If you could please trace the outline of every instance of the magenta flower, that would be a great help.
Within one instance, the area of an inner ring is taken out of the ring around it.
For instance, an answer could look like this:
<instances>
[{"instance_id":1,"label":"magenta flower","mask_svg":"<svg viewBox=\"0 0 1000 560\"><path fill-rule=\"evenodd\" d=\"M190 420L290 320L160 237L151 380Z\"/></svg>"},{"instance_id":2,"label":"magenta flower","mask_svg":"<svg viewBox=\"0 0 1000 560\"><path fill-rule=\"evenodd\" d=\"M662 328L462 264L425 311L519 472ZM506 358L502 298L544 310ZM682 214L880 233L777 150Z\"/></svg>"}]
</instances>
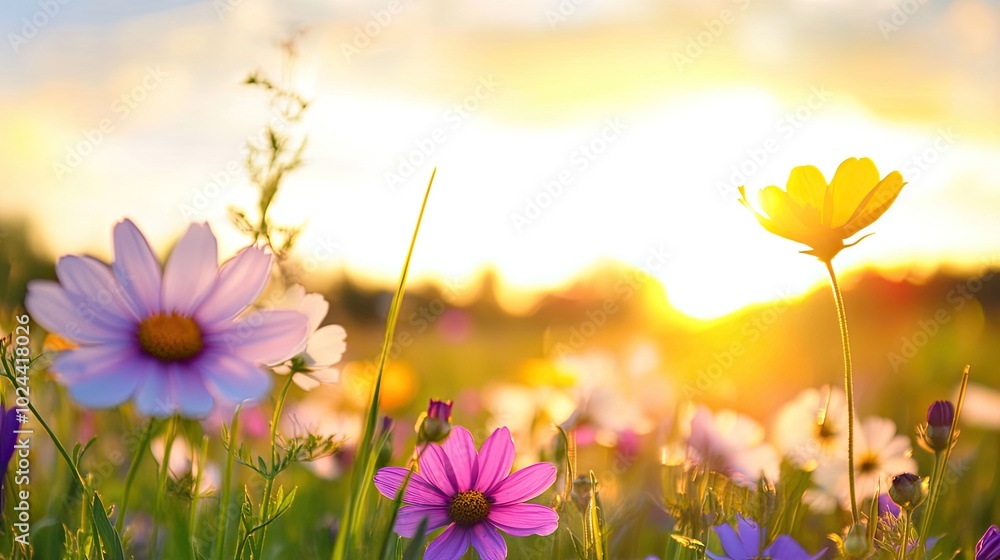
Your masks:
<instances>
[{"instance_id":1,"label":"magenta flower","mask_svg":"<svg viewBox=\"0 0 1000 560\"><path fill-rule=\"evenodd\" d=\"M825 548L814 555L809 555L806 550L791 537L787 535L780 535L767 547L763 547L763 538L767 533L751 520L738 516L738 530L727 524L712 527L721 542L725 555L718 555L711 552L705 552L713 560L752 560L760 558L771 558L783 560L817 560L826 552Z\"/></svg>"},{"instance_id":2,"label":"magenta flower","mask_svg":"<svg viewBox=\"0 0 1000 560\"><path fill-rule=\"evenodd\" d=\"M114 227L114 261L111 267L89 256L64 256L55 265L59 282L31 281L25 303L32 316L46 329L76 343L78 348L61 353L51 365L73 397L84 406L99 408L116 406L133 397L140 414L165 416L177 413L193 417L208 415L216 400L231 403L260 399L270 390L271 376L261 366L284 362L304 349L307 332L307 316L291 310L260 310L244 313L262 291L270 275L272 257L261 248L249 246L219 267L216 240L207 224L192 224L176 245L162 270L145 238L131 221L125 220Z\"/></svg>"},{"instance_id":3,"label":"magenta flower","mask_svg":"<svg viewBox=\"0 0 1000 560\"><path fill-rule=\"evenodd\" d=\"M402 537L413 538L423 518L427 518L427 532L448 526L426 549L427 560L458 560L472 545L483 560L495 560L507 558L507 547L500 530L512 536L549 535L558 528L558 516L553 509L539 504L523 503L540 495L555 482L556 468L548 463L536 463L511 474L515 451L509 430L505 427L495 430L483 444L480 453L476 450L472 436L464 427L456 426L444 444L429 444L419 458L419 472L414 473L407 485L395 529ZM374 476L375 487L386 497L394 499L409 470L399 467L385 467Z\"/></svg>"}]
</instances>

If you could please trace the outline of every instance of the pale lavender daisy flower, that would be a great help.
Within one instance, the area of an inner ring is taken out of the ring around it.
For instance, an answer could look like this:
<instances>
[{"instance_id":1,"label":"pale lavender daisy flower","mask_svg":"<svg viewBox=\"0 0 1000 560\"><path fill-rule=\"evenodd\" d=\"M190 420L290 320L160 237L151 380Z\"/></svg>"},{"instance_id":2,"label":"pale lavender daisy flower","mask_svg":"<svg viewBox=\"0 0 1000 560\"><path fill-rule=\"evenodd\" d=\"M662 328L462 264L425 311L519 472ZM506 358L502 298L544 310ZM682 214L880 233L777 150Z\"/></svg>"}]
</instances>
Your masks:
<instances>
[{"instance_id":1,"label":"pale lavender daisy flower","mask_svg":"<svg viewBox=\"0 0 1000 560\"><path fill-rule=\"evenodd\" d=\"M132 222L126 219L113 228L114 261L110 268L94 258L74 255L62 257L55 266L59 282L35 281L29 284L25 305L36 320L50 331L77 344L77 348L60 353L51 366L77 402L92 408L114 407L133 397L139 413L164 417L176 413L192 417L208 415L216 400L232 403L261 399L271 388L271 376L262 366L283 362L305 349L308 321L304 314L289 310L261 310L245 313L267 284L273 257L263 249L251 245L218 267L216 239L207 224L192 224L173 250L162 269L144 237Z\"/></svg>"},{"instance_id":2,"label":"pale lavender daisy flower","mask_svg":"<svg viewBox=\"0 0 1000 560\"><path fill-rule=\"evenodd\" d=\"M512 536L549 535L558 528L558 515L553 509L539 504L523 503L540 495L554 483L557 469L549 463L536 463L510 474L516 452L509 430L505 427L495 430L482 445L481 451L477 452L471 434L464 427L456 426L443 444L429 444L419 458L419 472L413 474L408 483L395 527L396 532L405 537L413 537L423 519L427 519L427 532L447 527L428 547L425 556L428 560L457 560L472 546L483 560L499 560L507 557L507 546L500 530ZM374 479L375 485L384 496L394 500L408 472L407 468L387 467L379 470Z\"/></svg>"}]
</instances>

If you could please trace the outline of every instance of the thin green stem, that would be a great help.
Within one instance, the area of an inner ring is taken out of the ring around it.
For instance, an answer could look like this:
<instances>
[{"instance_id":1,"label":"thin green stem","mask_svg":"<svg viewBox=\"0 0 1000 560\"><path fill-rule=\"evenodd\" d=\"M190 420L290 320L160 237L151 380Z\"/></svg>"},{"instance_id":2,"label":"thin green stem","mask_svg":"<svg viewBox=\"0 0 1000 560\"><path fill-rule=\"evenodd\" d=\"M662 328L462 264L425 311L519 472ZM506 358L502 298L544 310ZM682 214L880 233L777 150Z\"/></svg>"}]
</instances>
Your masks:
<instances>
[{"instance_id":1,"label":"thin green stem","mask_svg":"<svg viewBox=\"0 0 1000 560\"><path fill-rule=\"evenodd\" d=\"M215 560L223 560L225 543L229 522L228 516L231 493L232 478L234 467L236 450L234 450L236 435L239 428L239 415L242 405L236 407L228 434L227 456L222 485L216 524L217 538L215 543L214 554Z\"/></svg>"},{"instance_id":2,"label":"thin green stem","mask_svg":"<svg viewBox=\"0 0 1000 560\"><path fill-rule=\"evenodd\" d=\"M855 411L852 362L845 303L831 260L825 260L824 263L829 274L838 314L839 328L841 333L845 375L845 388L848 416L848 468L850 501L853 523L857 525L860 521L856 498L854 438L854 421Z\"/></svg>"},{"instance_id":3,"label":"thin green stem","mask_svg":"<svg viewBox=\"0 0 1000 560\"><path fill-rule=\"evenodd\" d=\"M266 477L258 525L263 525L260 531L260 536L256 541L254 558L260 558L267 530L266 522L270 513L271 496L277 463L277 455L276 442L278 421L286 398L294 379L294 373L290 373L277 400L272 418L269 437L271 454L270 475Z\"/></svg>"},{"instance_id":4,"label":"thin green stem","mask_svg":"<svg viewBox=\"0 0 1000 560\"><path fill-rule=\"evenodd\" d=\"M84 495L86 495L86 483L78 468L61 442L49 425L45 421L33 404L29 401L26 406L32 413L51 439L73 474L76 480L84 490ZM4 374L16 389L18 384L5 357L3 361L5 372ZM0 344L0 353L6 353L5 347Z\"/></svg>"},{"instance_id":5,"label":"thin green stem","mask_svg":"<svg viewBox=\"0 0 1000 560\"><path fill-rule=\"evenodd\" d=\"M203 436L202 444L199 452L196 456L192 457L192 468L197 470L194 479L194 483L190 508L188 533L191 541L191 558L197 558L194 535L196 526L198 499L204 470L204 459L206 455L208 447L208 440L207 436Z\"/></svg>"},{"instance_id":6,"label":"thin green stem","mask_svg":"<svg viewBox=\"0 0 1000 560\"><path fill-rule=\"evenodd\" d=\"M171 450L178 429L179 417L175 414L169 420L165 441L163 455L157 480L157 486L153 516L153 526L150 544L150 557L156 557L157 542L158 538L160 510L169 469Z\"/></svg>"},{"instance_id":7,"label":"thin green stem","mask_svg":"<svg viewBox=\"0 0 1000 560\"><path fill-rule=\"evenodd\" d=\"M131 493L131 489L139 468L148 446L155 424L155 419L149 419L143 431L142 437L135 450L126 477L125 482L124 493L121 506L116 519L116 529L120 535L123 529L125 517L128 506Z\"/></svg>"},{"instance_id":8,"label":"thin green stem","mask_svg":"<svg viewBox=\"0 0 1000 560\"><path fill-rule=\"evenodd\" d=\"M906 560L908 545L909 547L910 525L912 510L908 510L903 513L904 521L902 536L899 548L897 552L897 560Z\"/></svg>"}]
</instances>

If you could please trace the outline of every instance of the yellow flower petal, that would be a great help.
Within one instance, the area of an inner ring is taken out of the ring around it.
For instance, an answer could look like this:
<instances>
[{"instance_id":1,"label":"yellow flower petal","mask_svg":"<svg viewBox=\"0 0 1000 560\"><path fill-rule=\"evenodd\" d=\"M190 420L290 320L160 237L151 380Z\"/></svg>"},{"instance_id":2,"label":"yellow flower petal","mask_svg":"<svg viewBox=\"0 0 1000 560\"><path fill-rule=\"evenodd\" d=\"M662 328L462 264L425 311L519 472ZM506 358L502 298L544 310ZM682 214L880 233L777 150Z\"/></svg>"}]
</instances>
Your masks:
<instances>
[{"instance_id":1,"label":"yellow flower petal","mask_svg":"<svg viewBox=\"0 0 1000 560\"><path fill-rule=\"evenodd\" d=\"M899 171L893 171L882 180L870 193L864 202L854 213L842 229L844 238L849 237L877 220L889 207L895 200L905 184Z\"/></svg>"},{"instance_id":2,"label":"yellow flower petal","mask_svg":"<svg viewBox=\"0 0 1000 560\"><path fill-rule=\"evenodd\" d=\"M868 158L849 158L840 165L830 183L830 189L832 193L833 205L832 219L829 225L834 228L838 228L844 225L855 213L864 200L879 183L880 177L875 164Z\"/></svg>"},{"instance_id":3,"label":"yellow flower petal","mask_svg":"<svg viewBox=\"0 0 1000 560\"><path fill-rule=\"evenodd\" d=\"M771 227L764 224L768 230L780 236L795 240L799 240L809 237L811 230L800 220L796 202L786 192L775 186L768 186L759 194L761 207L770 219Z\"/></svg>"},{"instance_id":4,"label":"yellow flower petal","mask_svg":"<svg viewBox=\"0 0 1000 560\"><path fill-rule=\"evenodd\" d=\"M827 182L819 169L811 165L794 167L790 174L787 184L788 194L802 207L810 206L822 212L824 205L827 188Z\"/></svg>"}]
</instances>

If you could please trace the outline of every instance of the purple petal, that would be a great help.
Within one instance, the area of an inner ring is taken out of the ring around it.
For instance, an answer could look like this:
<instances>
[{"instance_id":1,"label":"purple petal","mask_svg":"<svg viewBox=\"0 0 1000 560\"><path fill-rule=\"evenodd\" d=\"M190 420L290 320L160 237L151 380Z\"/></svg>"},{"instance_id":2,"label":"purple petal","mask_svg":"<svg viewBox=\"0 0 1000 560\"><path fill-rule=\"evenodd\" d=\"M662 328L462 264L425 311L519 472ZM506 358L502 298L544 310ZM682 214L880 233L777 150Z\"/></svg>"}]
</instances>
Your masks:
<instances>
[{"instance_id":1,"label":"purple petal","mask_svg":"<svg viewBox=\"0 0 1000 560\"><path fill-rule=\"evenodd\" d=\"M105 408L120 405L131 397L143 379L148 359L141 358L131 346L109 345L101 345L79 348L61 353L53 363L52 370L58 373L61 379L68 387L70 395L81 404L89 408Z\"/></svg>"},{"instance_id":2,"label":"purple petal","mask_svg":"<svg viewBox=\"0 0 1000 560\"><path fill-rule=\"evenodd\" d=\"M479 456L479 473L474 488L487 494L492 488L509 475L515 458L515 448L508 428L503 427L494 431L483 444Z\"/></svg>"},{"instance_id":3,"label":"purple petal","mask_svg":"<svg viewBox=\"0 0 1000 560\"><path fill-rule=\"evenodd\" d=\"M825 548L815 555L810 556L804 548L800 545L791 537L787 535L780 535L775 540L764 552L764 556L786 560L818 560L825 552Z\"/></svg>"},{"instance_id":4,"label":"purple petal","mask_svg":"<svg viewBox=\"0 0 1000 560\"><path fill-rule=\"evenodd\" d=\"M453 496L462 490L457 489L454 470L448 457L441 446L437 444L430 444L421 453L419 459L419 468L422 475L430 484L438 489L447 496Z\"/></svg>"},{"instance_id":5,"label":"purple petal","mask_svg":"<svg viewBox=\"0 0 1000 560\"><path fill-rule=\"evenodd\" d=\"M536 463L514 473L499 483L489 494L498 505L517 503L535 498L546 490L554 483L556 476L556 469L551 463Z\"/></svg>"},{"instance_id":6,"label":"purple petal","mask_svg":"<svg viewBox=\"0 0 1000 560\"><path fill-rule=\"evenodd\" d=\"M200 372L205 385L211 393L221 400L234 404L262 399L271 388L272 377L260 367L239 358L221 353L212 355L203 356L191 365Z\"/></svg>"},{"instance_id":7,"label":"purple petal","mask_svg":"<svg viewBox=\"0 0 1000 560\"><path fill-rule=\"evenodd\" d=\"M433 486L419 473L414 473L408 482L403 501L408 504L428 506L448 506L450 498ZM408 469L400 467L386 467L379 470L374 477L374 484L381 494L390 499L394 499L407 474Z\"/></svg>"},{"instance_id":8,"label":"purple petal","mask_svg":"<svg viewBox=\"0 0 1000 560\"><path fill-rule=\"evenodd\" d=\"M269 277L272 260L272 256L259 247L247 247L221 266L214 287L195 312L195 317L199 324L205 326L224 324L252 304L263 290Z\"/></svg>"},{"instance_id":9,"label":"purple petal","mask_svg":"<svg viewBox=\"0 0 1000 560\"><path fill-rule=\"evenodd\" d=\"M762 550L761 546L760 529L752 520L739 516L737 522L739 536L743 544L743 548L749 553L751 557L757 557Z\"/></svg>"},{"instance_id":10,"label":"purple petal","mask_svg":"<svg viewBox=\"0 0 1000 560\"><path fill-rule=\"evenodd\" d=\"M205 417L211 410L215 401L195 372L187 371L185 366L177 363L164 364L148 359L143 382L136 395L136 408L144 415L160 417L168 416L176 412L187 417Z\"/></svg>"},{"instance_id":11,"label":"purple petal","mask_svg":"<svg viewBox=\"0 0 1000 560\"><path fill-rule=\"evenodd\" d=\"M155 360L146 360L145 369L142 374L143 379L135 396L135 405L140 414L145 416L166 417L172 415L179 407L177 396L173 391L166 367L162 364Z\"/></svg>"},{"instance_id":12,"label":"purple petal","mask_svg":"<svg viewBox=\"0 0 1000 560\"><path fill-rule=\"evenodd\" d=\"M1 404L0 406L0 438L0 479L3 479L10 461L14 453L17 439L17 435L13 432L20 428L20 424L17 420L17 410L13 407L4 411Z\"/></svg>"},{"instance_id":13,"label":"purple petal","mask_svg":"<svg viewBox=\"0 0 1000 560\"><path fill-rule=\"evenodd\" d=\"M717 555L711 552L706 550L705 552L708 557L712 560L733 560L727 556L721 555Z\"/></svg>"},{"instance_id":14,"label":"purple petal","mask_svg":"<svg viewBox=\"0 0 1000 560\"><path fill-rule=\"evenodd\" d=\"M471 540L471 531L465 528L452 524L446 529L430 544L426 550L425 557L428 560L457 560L468 550Z\"/></svg>"},{"instance_id":15,"label":"purple petal","mask_svg":"<svg viewBox=\"0 0 1000 560\"><path fill-rule=\"evenodd\" d=\"M455 476L456 488L459 492L472 489L478 474L478 455L472 435L467 429L461 426L455 426L447 439L443 442L442 447L450 462Z\"/></svg>"},{"instance_id":16,"label":"purple petal","mask_svg":"<svg viewBox=\"0 0 1000 560\"><path fill-rule=\"evenodd\" d=\"M169 373L171 381L178 399L179 410L182 415L189 418L203 418L210 413L214 405L214 400L198 372L187 366L175 363L169 366Z\"/></svg>"},{"instance_id":17,"label":"purple petal","mask_svg":"<svg viewBox=\"0 0 1000 560\"><path fill-rule=\"evenodd\" d=\"M470 528L472 534L471 539L472 545L479 554L481 560L504 560L507 556L507 546L505 541L499 531L491 525L487 523L480 523Z\"/></svg>"},{"instance_id":18,"label":"purple petal","mask_svg":"<svg viewBox=\"0 0 1000 560\"><path fill-rule=\"evenodd\" d=\"M62 286L80 301L86 303L86 309L112 326L124 327L138 322L138 317L127 301L120 286L107 265L93 258L70 255L60 258L56 266L56 273Z\"/></svg>"},{"instance_id":19,"label":"purple petal","mask_svg":"<svg viewBox=\"0 0 1000 560\"><path fill-rule=\"evenodd\" d=\"M408 505L400 508L394 530L400 535L407 538L414 538L422 520L427 519L425 535L452 522L446 506L428 506Z\"/></svg>"},{"instance_id":20,"label":"purple petal","mask_svg":"<svg viewBox=\"0 0 1000 560\"><path fill-rule=\"evenodd\" d=\"M82 315L75 299L57 283L48 281L33 281L28 283L28 292L25 299L25 305L32 317L49 331L77 343L90 344L122 340L123 335L122 331L111 328L104 323L96 321Z\"/></svg>"},{"instance_id":21,"label":"purple petal","mask_svg":"<svg viewBox=\"0 0 1000 560\"><path fill-rule=\"evenodd\" d=\"M175 311L184 315L191 315L198 305L213 287L218 273L218 260L216 239L207 224L191 224L186 232L172 251L164 268L162 283L162 311Z\"/></svg>"},{"instance_id":22,"label":"purple petal","mask_svg":"<svg viewBox=\"0 0 1000 560\"><path fill-rule=\"evenodd\" d=\"M205 335L206 342L213 347L235 355L249 362L272 365L284 362L304 350L307 337L307 317L300 312L288 310L257 310L222 330Z\"/></svg>"},{"instance_id":23,"label":"purple petal","mask_svg":"<svg viewBox=\"0 0 1000 560\"><path fill-rule=\"evenodd\" d=\"M558 527L559 521L558 514L551 508L538 504L510 504L506 505L495 505L491 507L488 517L489 522L501 530L513 536L521 537L531 535L548 535L554 532Z\"/></svg>"},{"instance_id":24,"label":"purple petal","mask_svg":"<svg viewBox=\"0 0 1000 560\"><path fill-rule=\"evenodd\" d=\"M114 256L113 270L116 278L124 290L127 299L139 317L147 317L159 311L160 304L161 273L159 264L144 236L130 220L126 219L116 225L113 232Z\"/></svg>"},{"instance_id":25,"label":"purple petal","mask_svg":"<svg viewBox=\"0 0 1000 560\"><path fill-rule=\"evenodd\" d=\"M733 560L751 560L757 552L751 553L746 550L740 538L733 527L727 524L722 524L713 527L726 554Z\"/></svg>"},{"instance_id":26,"label":"purple petal","mask_svg":"<svg viewBox=\"0 0 1000 560\"><path fill-rule=\"evenodd\" d=\"M994 560L1000 557L1000 529L995 525L991 525L978 542L975 551L976 553L975 560Z\"/></svg>"}]
</instances>

